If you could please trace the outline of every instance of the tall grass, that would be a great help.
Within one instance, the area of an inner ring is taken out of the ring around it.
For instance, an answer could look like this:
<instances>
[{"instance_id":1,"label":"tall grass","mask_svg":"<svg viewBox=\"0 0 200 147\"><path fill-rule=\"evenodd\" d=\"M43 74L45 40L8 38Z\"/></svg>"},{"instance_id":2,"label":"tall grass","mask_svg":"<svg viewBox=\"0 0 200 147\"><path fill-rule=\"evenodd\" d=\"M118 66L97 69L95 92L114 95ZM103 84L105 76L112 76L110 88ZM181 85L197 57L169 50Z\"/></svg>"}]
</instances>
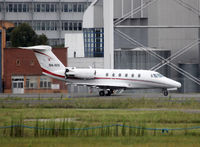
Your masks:
<instances>
[{"instance_id":1,"label":"tall grass","mask_svg":"<svg viewBox=\"0 0 200 147\"><path fill-rule=\"evenodd\" d=\"M165 135L171 136L176 134L180 134L180 131L170 131L170 132L158 130L146 130L145 123L141 123L138 125L130 123L128 127L127 125L125 122L119 125L116 125L106 124L103 122L101 123L101 127L90 126L90 122L83 124L72 122L67 121L64 119L58 122L54 120L44 121L36 120L32 128L26 128L24 122L22 118L18 120L12 119L10 123L11 127L9 128L5 128L0 130L0 136L21 137L59 137L57 136L64 137L88 137L97 136L108 137L106 136L113 137L120 137L141 136L161 136ZM181 132L182 135L187 135L200 136L200 132L192 132L186 129L182 131ZM130 126L137 126L135 127L129 127ZM136 127L139 126L141 127Z\"/></svg>"},{"instance_id":2,"label":"tall grass","mask_svg":"<svg viewBox=\"0 0 200 147\"><path fill-rule=\"evenodd\" d=\"M26 136L33 137L43 137L41 136L50 137L55 137L59 136L66 137L70 137L77 136L81 137L100 136L104 137L108 136L112 137L113 136L120 136L118 137L125 136L143 136L146 129L142 128L132 128L126 127L126 123L120 124L123 126L116 125L112 125L103 123L102 122L101 127L89 126L89 122L88 124L80 124L72 122L67 121L64 119L58 122L54 120L46 121L42 121L36 120L34 126L31 128L26 128L26 127L22 118L18 120L12 119L10 123L11 128L5 128L0 130L2 136L19 137L28 137Z\"/></svg>"}]
</instances>

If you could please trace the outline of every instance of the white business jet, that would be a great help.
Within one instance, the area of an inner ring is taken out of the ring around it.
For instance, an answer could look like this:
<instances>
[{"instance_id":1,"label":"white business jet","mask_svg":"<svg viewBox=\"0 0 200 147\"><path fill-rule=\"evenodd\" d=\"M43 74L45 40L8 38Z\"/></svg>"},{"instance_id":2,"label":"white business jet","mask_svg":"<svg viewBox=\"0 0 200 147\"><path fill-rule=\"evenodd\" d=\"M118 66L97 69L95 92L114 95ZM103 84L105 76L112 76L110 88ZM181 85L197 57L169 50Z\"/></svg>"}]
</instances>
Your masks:
<instances>
[{"instance_id":1,"label":"white business jet","mask_svg":"<svg viewBox=\"0 0 200 147\"><path fill-rule=\"evenodd\" d=\"M72 67L65 67L58 58L54 55L50 46L40 45L41 46L19 47L23 49L33 50L41 67L43 74L53 78L65 81L68 84L80 85L85 86L94 87L98 89L100 96L109 96L115 93L115 91L130 89L162 89L164 96L168 96L168 90L176 90L181 87L181 83L168 78L155 71L145 70L131 70L99 69L90 68L86 69L80 69Z\"/></svg>"}]
</instances>

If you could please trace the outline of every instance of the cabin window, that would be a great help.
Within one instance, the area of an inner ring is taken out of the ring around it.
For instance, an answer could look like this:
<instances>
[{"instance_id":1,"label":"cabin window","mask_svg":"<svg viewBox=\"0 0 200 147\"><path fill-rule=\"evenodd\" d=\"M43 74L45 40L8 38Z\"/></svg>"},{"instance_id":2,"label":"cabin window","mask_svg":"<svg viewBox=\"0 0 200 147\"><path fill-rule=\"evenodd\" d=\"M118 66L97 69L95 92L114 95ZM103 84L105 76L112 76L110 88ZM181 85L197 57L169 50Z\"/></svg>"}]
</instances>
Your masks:
<instances>
[{"instance_id":1,"label":"cabin window","mask_svg":"<svg viewBox=\"0 0 200 147\"><path fill-rule=\"evenodd\" d=\"M128 77L128 74L125 74L125 77Z\"/></svg>"},{"instance_id":2,"label":"cabin window","mask_svg":"<svg viewBox=\"0 0 200 147\"><path fill-rule=\"evenodd\" d=\"M113 73L112 76L115 77L115 73Z\"/></svg>"},{"instance_id":3,"label":"cabin window","mask_svg":"<svg viewBox=\"0 0 200 147\"><path fill-rule=\"evenodd\" d=\"M134 77L134 74L132 74L131 77Z\"/></svg>"},{"instance_id":4,"label":"cabin window","mask_svg":"<svg viewBox=\"0 0 200 147\"><path fill-rule=\"evenodd\" d=\"M107 78L109 74L107 72L106 74Z\"/></svg>"},{"instance_id":5,"label":"cabin window","mask_svg":"<svg viewBox=\"0 0 200 147\"><path fill-rule=\"evenodd\" d=\"M153 78L153 75L151 73L151 78Z\"/></svg>"},{"instance_id":6,"label":"cabin window","mask_svg":"<svg viewBox=\"0 0 200 147\"><path fill-rule=\"evenodd\" d=\"M94 75L96 75L96 71L95 69Z\"/></svg>"},{"instance_id":7,"label":"cabin window","mask_svg":"<svg viewBox=\"0 0 200 147\"><path fill-rule=\"evenodd\" d=\"M138 78L142 77L141 76L141 74L138 74Z\"/></svg>"},{"instance_id":8,"label":"cabin window","mask_svg":"<svg viewBox=\"0 0 200 147\"><path fill-rule=\"evenodd\" d=\"M119 73L118 76L121 77L121 73Z\"/></svg>"},{"instance_id":9,"label":"cabin window","mask_svg":"<svg viewBox=\"0 0 200 147\"><path fill-rule=\"evenodd\" d=\"M156 78L158 78L156 74L154 74L152 75Z\"/></svg>"}]
</instances>

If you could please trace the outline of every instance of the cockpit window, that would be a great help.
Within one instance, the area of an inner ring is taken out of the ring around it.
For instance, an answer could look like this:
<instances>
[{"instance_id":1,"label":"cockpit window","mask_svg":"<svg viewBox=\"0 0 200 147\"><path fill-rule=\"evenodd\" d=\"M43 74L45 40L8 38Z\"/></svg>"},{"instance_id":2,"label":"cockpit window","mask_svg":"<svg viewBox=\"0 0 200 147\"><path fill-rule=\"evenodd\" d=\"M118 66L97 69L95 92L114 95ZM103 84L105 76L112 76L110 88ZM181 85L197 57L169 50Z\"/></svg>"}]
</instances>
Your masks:
<instances>
[{"instance_id":1,"label":"cockpit window","mask_svg":"<svg viewBox=\"0 0 200 147\"><path fill-rule=\"evenodd\" d=\"M157 78L158 78L157 74L153 74L154 77Z\"/></svg>"},{"instance_id":2,"label":"cockpit window","mask_svg":"<svg viewBox=\"0 0 200 147\"><path fill-rule=\"evenodd\" d=\"M153 74L150 76L156 78L160 78L165 77L163 75L158 73L159 74Z\"/></svg>"},{"instance_id":3,"label":"cockpit window","mask_svg":"<svg viewBox=\"0 0 200 147\"><path fill-rule=\"evenodd\" d=\"M160 78L164 77L162 76L164 75L158 74L156 75Z\"/></svg>"}]
</instances>

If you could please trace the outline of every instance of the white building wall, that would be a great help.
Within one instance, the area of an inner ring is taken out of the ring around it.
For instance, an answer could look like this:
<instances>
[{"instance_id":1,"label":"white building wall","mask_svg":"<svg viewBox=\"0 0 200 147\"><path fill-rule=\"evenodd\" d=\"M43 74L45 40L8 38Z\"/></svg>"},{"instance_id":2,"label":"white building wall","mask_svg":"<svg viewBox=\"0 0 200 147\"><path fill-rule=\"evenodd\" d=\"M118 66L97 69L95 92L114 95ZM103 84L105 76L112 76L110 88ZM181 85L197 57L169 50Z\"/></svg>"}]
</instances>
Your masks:
<instances>
[{"instance_id":1,"label":"white building wall","mask_svg":"<svg viewBox=\"0 0 200 147\"><path fill-rule=\"evenodd\" d=\"M106 1L108 0L104 0L103 8L104 18L104 68L107 69L113 69L114 67L114 27L113 23L114 15L114 11L113 7L114 1L112 0Z\"/></svg>"},{"instance_id":2,"label":"white building wall","mask_svg":"<svg viewBox=\"0 0 200 147\"><path fill-rule=\"evenodd\" d=\"M68 58L68 66L71 67L84 68L88 68L90 67L95 68L104 68L104 60L105 59L101 58L97 57L99 58Z\"/></svg>"},{"instance_id":3,"label":"white building wall","mask_svg":"<svg viewBox=\"0 0 200 147\"><path fill-rule=\"evenodd\" d=\"M68 58L84 57L84 46L83 37L83 33L69 33L65 34L65 47L69 48L68 49Z\"/></svg>"}]
</instances>

